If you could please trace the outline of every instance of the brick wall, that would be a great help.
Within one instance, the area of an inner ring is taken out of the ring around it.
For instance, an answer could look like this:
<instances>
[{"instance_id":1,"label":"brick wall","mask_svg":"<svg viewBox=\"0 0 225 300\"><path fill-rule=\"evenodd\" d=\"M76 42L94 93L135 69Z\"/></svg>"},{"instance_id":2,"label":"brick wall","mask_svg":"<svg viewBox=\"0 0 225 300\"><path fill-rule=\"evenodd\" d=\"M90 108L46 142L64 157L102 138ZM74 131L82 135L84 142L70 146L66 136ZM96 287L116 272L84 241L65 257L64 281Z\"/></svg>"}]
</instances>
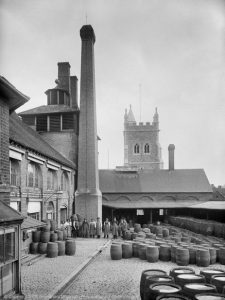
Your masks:
<instances>
[{"instance_id":1,"label":"brick wall","mask_svg":"<svg viewBox=\"0 0 225 300\"><path fill-rule=\"evenodd\" d=\"M8 189L9 181L9 128L9 109L5 102L1 99L0 100L0 200L1 200L9 204L9 193Z\"/></svg>"}]
</instances>

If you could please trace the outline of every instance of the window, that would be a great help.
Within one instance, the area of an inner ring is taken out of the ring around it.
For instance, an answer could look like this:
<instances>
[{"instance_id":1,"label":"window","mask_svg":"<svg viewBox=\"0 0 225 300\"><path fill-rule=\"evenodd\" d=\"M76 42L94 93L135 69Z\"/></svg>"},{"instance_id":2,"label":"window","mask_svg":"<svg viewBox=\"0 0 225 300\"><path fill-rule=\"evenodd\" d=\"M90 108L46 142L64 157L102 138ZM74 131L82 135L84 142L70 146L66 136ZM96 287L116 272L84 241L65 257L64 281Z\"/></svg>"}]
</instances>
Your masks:
<instances>
[{"instance_id":1,"label":"window","mask_svg":"<svg viewBox=\"0 0 225 300\"><path fill-rule=\"evenodd\" d=\"M69 187L69 180L67 172L63 171L62 175L61 176L61 190L63 191L67 191Z\"/></svg>"},{"instance_id":2,"label":"window","mask_svg":"<svg viewBox=\"0 0 225 300\"><path fill-rule=\"evenodd\" d=\"M63 115L62 124L62 130L74 129L75 125L74 127L74 115L72 114L65 114Z\"/></svg>"},{"instance_id":3,"label":"window","mask_svg":"<svg viewBox=\"0 0 225 300\"><path fill-rule=\"evenodd\" d=\"M57 190L57 176L56 171L52 170L49 169L47 175L47 189L50 190Z\"/></svg>"},{"instance_id":4,"label":"window","mask_svg":"<svg viewBox=\"0 0 225 300\"><path fill-rule=\"evenodd\" d=\"M30 187L41 187L41 180L42 176L41 175L41 171L39 165L34 163L29 163L28 166L28 181L27 186Z\"/></svg>"},{"instance_id":5,"label":"window","mask_svg":"<svg viewBox=\"0 0 225 300\"><path fill-rule=\"evenodd\" d=\"M14 186L20 186L20 162L14 159L10 158L10 184Z\"/></svg>"},{"instance_id":6,"label":"window","mask_svg":"<svg viewBox=\"0 0 225 300\"><path fill-rule=\"evenodd\" d=\"M60 91L58 92L59 94L59 104L64 104L64 91Z\"/></svg>"},{"instance_id":7,"label":"window","mask_svg":"<svg viewBox=\"0 0 225 300\"><path fill-rule=\"evenodd\" d=\"M46 132L47 130L47 115L41 115L37 116L36 130L38 131L42 131Z\"/></svg>"},{"instance_id":8,"label":"window","mask_svg":"<svg viewBox=\"0 0 225 300\"><path fill-rule=\"evenodd\" d=\"M146 145L145 143L144 149L144 153L148 154L149 152L150 154L150 147L148 143Z\"/></svg>"},{"instance_id":9,"label":"window","mask_svg":"<svg viewBox=\"0 0 225 300\"><path fill-rule=\"evenodd\" d=\"M137 154L139 153L139 145L137 144L135 144L134 149L134 153Z\"/></svg>"},{"instance_id":10,"label":"window","mask_svg":"<svg viewBox=\"0 0 225 300\"><path fill-rule=\"evenodd\" d=\"M35 116L31 116L27 115L29 116L23 116L22 118L23 122L27 124L27 125L34 126L35 124Z\"/></svg>"},{"instance_id":11,"label":"window","mask_svg":"<svg viewBox=\"0 0 225 300\"><path fill-rule=\"evenodd\" d=\"M48 204L46 211L46 216L47 220L53 220L54 218L54 205L52 201L51 200Z\"/></svg>"},{"instance_id":12,"label":"window","mask_svg":"<svg viewBox=\"0 0 225 300\"><path fill-rule=\"evenodd\" d=\"M12 290L16 289L17 278L16 277L16 271L18 256L18 250L17 241L18 237L17 228L15 227L10 227L4 228L0 228L0 298Z\"/></svg>"},{"instance_id":13,"label":"window","mask_svg":"<svg viewBox=\"0 0 225 300\"><path fill-rule=\"evenodd\" d=\"M49 130L55 132L59 132L60 130L60 114L56 114L54 115L50 115L50 126Z\"/></svg>"}]
</instances>

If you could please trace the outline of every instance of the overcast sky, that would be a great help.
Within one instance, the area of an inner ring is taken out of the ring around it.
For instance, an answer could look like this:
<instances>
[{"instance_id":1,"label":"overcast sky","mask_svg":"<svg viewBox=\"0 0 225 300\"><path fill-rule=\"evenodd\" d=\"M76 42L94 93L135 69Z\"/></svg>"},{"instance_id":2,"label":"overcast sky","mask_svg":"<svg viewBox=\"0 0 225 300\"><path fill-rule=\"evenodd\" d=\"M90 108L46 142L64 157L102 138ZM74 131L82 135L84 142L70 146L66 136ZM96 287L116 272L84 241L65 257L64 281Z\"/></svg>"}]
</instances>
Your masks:
<instances>
[{"instance_id":1,"label":"overcast sky","mask_svg":"<svg viewBox=\"0 0 225 300\"><path fill-rule=\"evenodd\" d=\"M96 34L95 53L96 87L98 133L101 139L99 143L99 168L105 168L123 165L123 131L124 111L131 104L137 122L152 122L155 107L158 107L160 126L160 141L162 148L164 167L168 169L168 144L175 143L175 168L204 168L211 184L225 184L225 19L225 1L218 0L61 0L0 0L0 73L22 92L30 97L30 101L19 110L20 111L46 104L45 90L54 87L57 76L57 62L68 61L71 65L71 74L80 78L81 43L79 30L86 22L92 25Z\"/></svg>"}]
</instances>

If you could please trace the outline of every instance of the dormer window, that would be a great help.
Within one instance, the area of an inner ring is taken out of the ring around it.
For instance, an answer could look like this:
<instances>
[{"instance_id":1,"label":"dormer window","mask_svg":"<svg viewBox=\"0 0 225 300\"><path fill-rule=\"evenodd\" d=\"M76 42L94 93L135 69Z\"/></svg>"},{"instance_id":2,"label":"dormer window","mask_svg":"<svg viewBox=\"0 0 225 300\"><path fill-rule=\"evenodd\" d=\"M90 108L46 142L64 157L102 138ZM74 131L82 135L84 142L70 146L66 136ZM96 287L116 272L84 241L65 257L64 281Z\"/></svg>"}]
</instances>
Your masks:
<instances>
[{"instance_id":1,"label":"dormer window","mask_svg":"<svg viewBox=\"0 0 225 300\"><path fill-rule=\"evenodd\" d=\"M149 154L150 152L150 147L148 143L146 144L145 144L144 148L144 152L145 154Z\"/></svg>"},{"instance_id":2,"label":"dormer window","mask_svg":"<svg viewBox=\"0 0 225 300\"><path fill-rule=\"evenodd\" d=\"M140 150L139 148L140 148L138 144L135 144L134 148L134 152L135 154L139 154Z\"/></svg>"}]
</instances>

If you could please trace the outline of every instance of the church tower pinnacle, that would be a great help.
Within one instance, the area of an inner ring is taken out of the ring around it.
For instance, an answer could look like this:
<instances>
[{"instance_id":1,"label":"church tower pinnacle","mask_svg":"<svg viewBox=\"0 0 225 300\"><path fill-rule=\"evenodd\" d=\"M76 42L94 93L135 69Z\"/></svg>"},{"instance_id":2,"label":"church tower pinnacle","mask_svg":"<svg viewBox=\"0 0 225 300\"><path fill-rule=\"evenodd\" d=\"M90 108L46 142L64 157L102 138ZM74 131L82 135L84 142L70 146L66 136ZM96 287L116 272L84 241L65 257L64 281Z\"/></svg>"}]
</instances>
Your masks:
<instances>
[{"instance_id":1,"label":"church tower pinnacle","mask_svg":"<svg viewBox=\"0 0 225 300\"><path fill-rule=\"evenodd\" d=\"M102 217L102 195L99 189L98 157L97 140L96 100L95 93L95 76L94 53L95 34L91 25L85 25L80 29L80 34L82 42L81 65L81 75L80 98L79 138L78 161L78 183L77 190L75 194L75 212L90 220L92 218Z\"/></svg>"}]
</instances>

